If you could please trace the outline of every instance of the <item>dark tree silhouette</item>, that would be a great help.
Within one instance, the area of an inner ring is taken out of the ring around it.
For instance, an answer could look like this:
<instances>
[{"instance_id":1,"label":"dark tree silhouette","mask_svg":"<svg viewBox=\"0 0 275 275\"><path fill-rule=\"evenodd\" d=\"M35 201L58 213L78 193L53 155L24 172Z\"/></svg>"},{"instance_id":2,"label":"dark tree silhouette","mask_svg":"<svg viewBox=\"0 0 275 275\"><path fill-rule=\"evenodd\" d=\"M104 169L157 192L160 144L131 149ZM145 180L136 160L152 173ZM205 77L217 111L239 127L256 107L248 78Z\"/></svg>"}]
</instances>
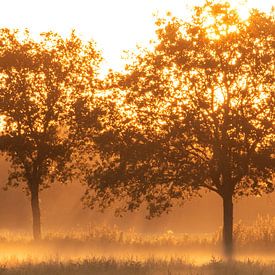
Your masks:
<instances>
[{"instance_id":1,"label":"dark tree silhouette","mask_svg":"<svg viewBox=\"0 0 275 275\"><path fill-rule=\"evenodd\" d=\"M103 162L100 168L92 172L88 183L93 192L87 190L85 202L92 207L98 201L101 207L106 207L116 199L124 200L124 210L135 210L145 201L149 210L149 217L160 214L173 206L175 202L182 202L205 188L218 194L223 199L223 238L226 255L231 258L233 250L233 198L249 195L260 195L264 192L272 192L274 188L274 80L274 18L254 9L247 21L241 20L236 11L227 3L217 3L208 0L204 5L195 8L192 21L186 22L168 15L168 19L157 20L157 40L152 46L154 50L141 50L133 58L124 75L116 76L113 91L117 96L119 115L113 119L114 129L105 133L105 139L100 140L107 161Z\"/></svg>"},{"instance_id":2,"label":"dark tree silhouette","mask_svg":"<svg viewBox=\"0 0 275 275\"><path fill-rule=\"evenodd\" d=\"M73 165L68 165L69 161L73 159L75 142L75 108L83 96L88 93L92 95L95 91L97 84L98 67L101 60L100 54L96 51L92 42L85 44L73 33L67 40L54 33L42 33L39 41L34 41L26 31L23 37L19 36L18 32L5 29L0 29L0 76L1 80L0 95L0 114L5 122L0 139L0 149L11 163L11 169L8 180L8 185L17 186L22 185L26 191L30 194L33 219L33 235L36 240L41 239L41 228L39 198L39 191L47 187L54 181L67 182L73 175Z\"/></svg>"}]
</instances>

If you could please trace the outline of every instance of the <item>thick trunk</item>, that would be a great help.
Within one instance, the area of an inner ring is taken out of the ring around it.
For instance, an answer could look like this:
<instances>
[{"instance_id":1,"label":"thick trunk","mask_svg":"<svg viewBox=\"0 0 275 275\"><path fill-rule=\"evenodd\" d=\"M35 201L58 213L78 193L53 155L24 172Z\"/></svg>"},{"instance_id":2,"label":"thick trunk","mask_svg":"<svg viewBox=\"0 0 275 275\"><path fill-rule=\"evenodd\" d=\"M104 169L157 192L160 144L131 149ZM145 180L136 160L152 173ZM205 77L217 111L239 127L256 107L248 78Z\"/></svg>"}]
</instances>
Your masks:
<instances>
[{"instance_id":1,"label":"thick trunk","mask_svg":"<svg viewBox=\"0 0 275 275\"><path fill-rule=\"evenodd\" d=\"M32 188L31 193L31 205L32 209L33 225L33 234L34 240L40 240L41 238L41 220L40 215L39 196L39 187L37 183L37 187L35 184Z\"/></svg>"},{"instance_id":2,"label":"thick trunk","mask_svg":"<svg viewBox=\"0 0 275 275\"><path fill-rule=\"evenodd\" d=\"M225 255L228 259L232 259L233 253L233 208L232 195L225 195L223 198L223 235L224 251Z\"/></svg>"}]
</instances>

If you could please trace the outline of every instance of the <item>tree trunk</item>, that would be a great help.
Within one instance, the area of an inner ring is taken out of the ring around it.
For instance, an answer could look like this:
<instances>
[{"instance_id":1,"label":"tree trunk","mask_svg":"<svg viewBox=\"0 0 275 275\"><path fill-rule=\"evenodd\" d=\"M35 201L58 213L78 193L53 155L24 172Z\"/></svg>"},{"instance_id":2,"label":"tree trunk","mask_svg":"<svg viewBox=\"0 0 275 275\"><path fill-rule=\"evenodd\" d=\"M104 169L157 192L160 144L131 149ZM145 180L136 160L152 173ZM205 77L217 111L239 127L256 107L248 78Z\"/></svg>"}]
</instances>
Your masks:
<instances>
[{"instance_id":1,"label":"tree trunk","mask_svg":"<svg viewBox=\"0 0 275 275\"><path fill-rule=\"evenodd\" d=\"M228 260L231 260L233 255L233 208L232 195L225 195L223 198L223 235L224 253Z\"/></svg>"},{"instance_id":2,"label":"tree trunk","mask_svg":"<svg viewBox=\"0 0 275 275\"><path fill-rule=\"evenodd\" d=\"M32 209L33 225L33 234L34 240L40 240L41 238L41 219L40 215L39 196L39 186L38 184L34 184L32 187L31 194L31 205Z\"/></svg>"}]
</instances>

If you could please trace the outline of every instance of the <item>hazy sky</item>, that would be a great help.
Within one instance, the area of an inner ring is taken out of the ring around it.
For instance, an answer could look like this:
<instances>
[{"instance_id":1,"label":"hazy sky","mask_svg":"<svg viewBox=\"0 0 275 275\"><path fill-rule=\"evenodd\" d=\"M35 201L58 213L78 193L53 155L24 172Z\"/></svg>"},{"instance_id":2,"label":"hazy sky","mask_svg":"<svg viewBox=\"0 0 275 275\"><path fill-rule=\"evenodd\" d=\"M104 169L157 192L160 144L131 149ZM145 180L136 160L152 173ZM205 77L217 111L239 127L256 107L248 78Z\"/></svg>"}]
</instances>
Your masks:
<instances>
[{"instance_id":1,"label":"hazy sky","mask_svg":"<svg viewBox=\"0 0 275 275\"><path fill-rule=\"evenodd\" d=\"M115 68L119 67L121 63L120 58L122 50L133 49L137 43L147 43L154 35L154 19L152 15L158 11L161 16L168 10L177 16L186 17L190 14L191 5L198 4L203 0L107 0L7 0L1 2L0 27L29 28L34 33L39 33L43 31L53 30L61 33L67 35L73 27L82 37L88 39L93 38L97 43L99 49L103 50L104 58L108 60L111 66ZM255 7L269 11L273 3L274 6L274 0L264 0L260 1L250 0L231 0L230 3L243 2L247 2L243 6L239 8L242 14L247 14L248 8Z\"/></svg>"}]
</instances>

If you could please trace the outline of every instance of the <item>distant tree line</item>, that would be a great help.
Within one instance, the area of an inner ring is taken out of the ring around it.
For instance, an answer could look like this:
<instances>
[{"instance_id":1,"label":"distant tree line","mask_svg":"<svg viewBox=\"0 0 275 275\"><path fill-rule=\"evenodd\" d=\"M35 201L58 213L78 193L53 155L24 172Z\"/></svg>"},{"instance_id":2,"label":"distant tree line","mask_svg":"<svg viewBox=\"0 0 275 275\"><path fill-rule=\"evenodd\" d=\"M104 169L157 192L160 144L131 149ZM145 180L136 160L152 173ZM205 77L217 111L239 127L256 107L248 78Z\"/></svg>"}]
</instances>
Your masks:
<instances>
[{"instance_id":1,"label":"distant tree line","mask_svg":"<svg viewBox=\"0 0 275 275\"><path fill-rule=\"evenodd\" d=\"M87 188L82 200L87 206L105 208L111 206L114 201L121 201L118 213L134 210L145 204L148 210L148 218L157 216L190 198L197 195L204 189L217 193L223 201L223 235L225 254L230 258L233 252L233 198L274 192L275 143L274 118L275 27L274 16L253 9L248 20L241 20L237 12L226 2L206 1L204 5L195 7L191 21L184 21L170 15L163 19L156 19L156 41L151 44L149 49L143 48L130 55L124 72L110 72L103 81L99 76L102 58L93 41L85 43L73 32L66 40L54 32L42 33L39 40L34 40L27 30L21 37L16 30L0 29L0 115L3 121L0 127L0 150L11 164L7 185L20 186L30 195L33 219L33 235L36 240L41 238L39 192L55 182L68 182L75 178L85 183Z\"/></svg>"}]
</instances>

